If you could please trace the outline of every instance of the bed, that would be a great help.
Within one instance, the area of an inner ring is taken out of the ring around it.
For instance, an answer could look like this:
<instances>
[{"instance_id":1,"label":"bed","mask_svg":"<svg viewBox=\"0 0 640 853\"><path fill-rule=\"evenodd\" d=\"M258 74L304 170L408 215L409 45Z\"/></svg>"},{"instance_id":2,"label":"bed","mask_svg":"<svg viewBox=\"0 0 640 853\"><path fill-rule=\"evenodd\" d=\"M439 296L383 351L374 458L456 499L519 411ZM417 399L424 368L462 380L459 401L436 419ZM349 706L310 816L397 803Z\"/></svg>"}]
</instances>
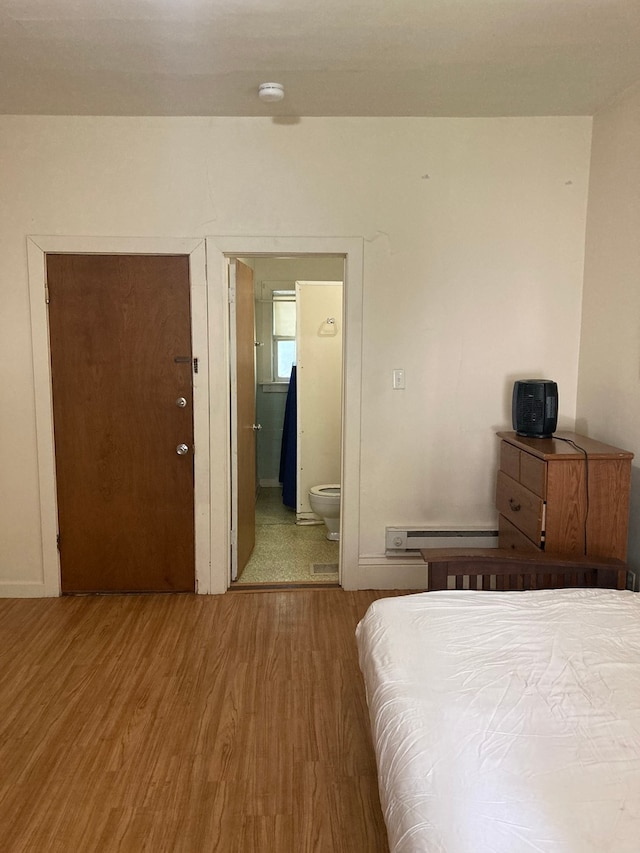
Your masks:
<instances>
[{"instance_id":1,"label":"bed","mask_svg":"<svg viewBox=\"0 0 640 853\"><path fill-rule=\"evenodd\" d=\"M588 588L523 591L446 590L377 600L356 628L360 663L364 677L377 762L380 796L392 853L638 853L640 849L640 595L626 591Z\"/></svg>"}]
</instances>

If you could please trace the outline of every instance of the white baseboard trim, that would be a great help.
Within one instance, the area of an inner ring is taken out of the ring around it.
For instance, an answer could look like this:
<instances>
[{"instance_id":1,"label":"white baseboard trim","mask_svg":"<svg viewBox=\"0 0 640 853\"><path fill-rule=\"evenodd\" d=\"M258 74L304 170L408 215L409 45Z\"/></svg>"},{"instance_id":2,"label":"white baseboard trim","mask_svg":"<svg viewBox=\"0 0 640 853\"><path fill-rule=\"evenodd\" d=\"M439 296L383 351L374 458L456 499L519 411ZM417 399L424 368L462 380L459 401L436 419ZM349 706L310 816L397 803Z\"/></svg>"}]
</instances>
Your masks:
<instances>
[{"instance_id":1,"label":"white baseboard trim","mask_svg":"<svg viewBox=\"0 0 640 853\"><path fill-rule=\"evenodd\" d=\"M418 553L408 553L399 555L387 556L386 554L372 555L360 555L359 560L359 565L363 567L368 566L377 566L382 565L387 566L390 570L397 566L418 565L425 567L426 563Z\"/></svg>"},{"instance_id":2,"label":"white baseboard trim","mask_svg":"<svg viewBox=\"0 0 640 853\"><path fill-rule=\"evenodd\" d=\"M297 520L302 521L310 521L322 523L322 519L319 518L315 513L311 512L297 512L296 514Z\"/></svg>"},{"instance_id":3,"label":"white baseboard trim","mask_svg":"<svg viewBox=\"0 0 640 853\"><path fill-rule=\"evenodd\" d=\"M357 567L355 572L343 569L342 586L347 590L370 589L403 589L419 591L427 591L427 564L420 558L411 557L404 559L388 559L384 556L360 556Z\"/></svg>"},{"instance_id":4,"label":"white baseboard trim","mask_svg":"<svg viewBox=\"0 0 640 853\"><path fill-rule=\"evenodd\" d=\"M342 585L345 590L372 589L404 589L418 592L427 590L427 564L420 558L415 556L387 558L383 555L360 555L357 567L350 568L343 566ZM18 582L0 581L0 598L27 598L58 597L58 591L51 591L43 582Z\"/></svg>"},{"instance_id":5,"label":"white baseboard trim","mask_svg":"<svg viewBox=\"0 0 640 853\"><path fill-rule=\"evenodd\" d=\"M0 598L31 598L58 597L59 593L55 591L48 590L45 584L41 582L18 582L0 581Z\"/></svg>"}]
</instances>

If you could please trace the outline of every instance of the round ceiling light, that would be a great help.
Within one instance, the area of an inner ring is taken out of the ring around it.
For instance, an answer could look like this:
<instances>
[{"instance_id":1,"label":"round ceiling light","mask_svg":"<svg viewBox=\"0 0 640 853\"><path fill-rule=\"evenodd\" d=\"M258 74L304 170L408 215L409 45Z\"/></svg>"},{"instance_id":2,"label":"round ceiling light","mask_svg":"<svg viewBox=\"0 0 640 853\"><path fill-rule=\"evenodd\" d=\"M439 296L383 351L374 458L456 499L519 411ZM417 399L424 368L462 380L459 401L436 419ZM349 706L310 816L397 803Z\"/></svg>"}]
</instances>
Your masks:
<instances>
[{"instance_id":1,"label":"round ceiling light","mask_svg":"<svg viewBox=\"0 0 640 853\"><path fill-rule=\"evenodd\" d=\"M282 84L270 82L260 84L258 91L258 95L261 100L265 102L276 102L281 101L284 97L284 88Z\"/></svg>"}]
</instances>

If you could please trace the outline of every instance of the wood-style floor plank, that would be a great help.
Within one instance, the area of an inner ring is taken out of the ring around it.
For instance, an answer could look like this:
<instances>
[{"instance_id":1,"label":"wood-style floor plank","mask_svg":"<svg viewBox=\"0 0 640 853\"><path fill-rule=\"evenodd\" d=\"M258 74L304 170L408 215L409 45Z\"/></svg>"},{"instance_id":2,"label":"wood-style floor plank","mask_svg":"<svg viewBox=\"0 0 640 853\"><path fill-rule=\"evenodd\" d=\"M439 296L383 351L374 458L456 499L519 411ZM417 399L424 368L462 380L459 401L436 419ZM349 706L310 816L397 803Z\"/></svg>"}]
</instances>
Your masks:
<instances>
[{"instance_id":1,"label":"wood-style floor plank","mask_svg":"<svg viewBox=\"0 0 640 853\"><path fill-rule=\"evenodd\" d=\"M385 853L388 849L380 805L364 690L358 667L354 628L371 601L394 592L346 592L340 589L308 589L212 597L189 595L110 596L33 600L0 600L0 849L5 853L143 853L290 853Z\"/></svg>"}]
</instances>

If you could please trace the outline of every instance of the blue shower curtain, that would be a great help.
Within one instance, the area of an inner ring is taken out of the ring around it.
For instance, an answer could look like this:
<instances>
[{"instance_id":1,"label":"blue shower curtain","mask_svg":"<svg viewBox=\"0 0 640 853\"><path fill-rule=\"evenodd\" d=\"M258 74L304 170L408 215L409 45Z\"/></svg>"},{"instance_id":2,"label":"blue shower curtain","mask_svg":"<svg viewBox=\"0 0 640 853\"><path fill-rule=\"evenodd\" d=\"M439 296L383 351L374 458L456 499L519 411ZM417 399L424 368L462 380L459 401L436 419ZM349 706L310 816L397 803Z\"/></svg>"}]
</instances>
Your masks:
<instances>
[{"instance_id":1,"label":"blue shower curtain","mask_svg":"<svg viewBox=\"0 0 640 853\"><path fill-rule=\"evenodd\" d=\"M292 367L285 408L280 463L279 478L283 485L282 500L285 506L296 509L297 448L297 400L296 377L296 365Z\"/></svg>"}]
</instances>

